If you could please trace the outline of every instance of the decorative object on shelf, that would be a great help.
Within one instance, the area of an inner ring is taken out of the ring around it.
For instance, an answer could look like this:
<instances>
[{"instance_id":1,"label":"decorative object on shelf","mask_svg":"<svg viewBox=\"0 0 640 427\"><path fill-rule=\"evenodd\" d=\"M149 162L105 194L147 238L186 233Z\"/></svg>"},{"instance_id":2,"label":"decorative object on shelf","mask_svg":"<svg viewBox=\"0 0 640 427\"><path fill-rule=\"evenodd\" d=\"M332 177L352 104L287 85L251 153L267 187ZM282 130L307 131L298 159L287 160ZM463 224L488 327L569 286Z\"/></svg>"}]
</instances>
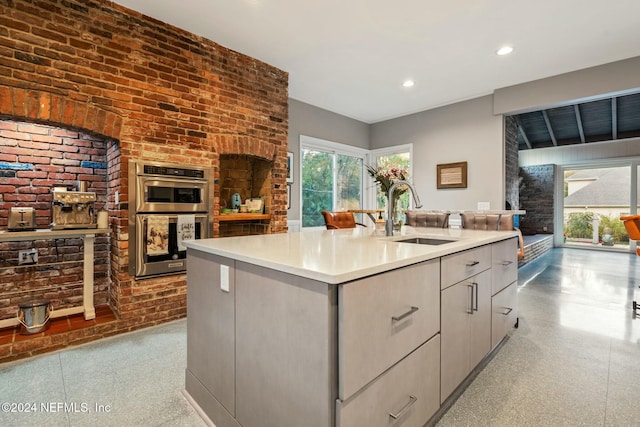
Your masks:
<instances>
[{"instance_id":1,"label":"decorative object on shelf","mask_svg":"<svg viewBox=\"0 0 640 427\"><path fill-rule=\"evenodd\" d=\"M467 188L467 161L463 162L441 164L437 165L437 189L460 188Z\"/></svg>"},{"instance_id":2,"label":"decorative object on shelf","mask_svg":"<svg viewBox=\"0 0 640 427\"><path fill-rule=\"evenodd\" d=\"M241 204L242 204L241 197L239 193L234 193L231 198L231 208L234 209L239 209Z\"/></svg>"},{"instance_id":3,"label":"decorative object on shelf","mask_svg":"<svg viewBox=\"0 0 640 427\"><path fill-rule=\"evenodd\" d=\"M365 165L369 174L379 186L381 191L386 199L391 186L398 181L409 181L409 173L407 169L394 163L389 162L378 166ZM402 185L397 187L394 193L394 200L391 201L387 200L386 203L392 203L393 213L392 212L394 229L399 230L402 225L402 211L400 205L400 196L408 191L408 186Z\"/></svg>"},{"instance_id":4,"label":"decorative object on shelf","mask_svg":"<svg viewBox=\"0 0 640 427\"><path fill-rule=\"evenodd\" d=\"M293 183L293 172L294 174L293 166L294 156L293 152L287 152L287 167L286 182L289 183Z\"/></svg>"},{"instance_id":5,"label":"decorative object on shelf","mask_svg":"<svg viewBox=\"0 0 640 427\"><path fill-rule=\"evenodd\" d=\"M244 202L247 204L248 210L251 213L263 213L264 203L262 202L264 202L262 198L250 198L252 199L248 199Z\"/></svg>"}]
</instances>

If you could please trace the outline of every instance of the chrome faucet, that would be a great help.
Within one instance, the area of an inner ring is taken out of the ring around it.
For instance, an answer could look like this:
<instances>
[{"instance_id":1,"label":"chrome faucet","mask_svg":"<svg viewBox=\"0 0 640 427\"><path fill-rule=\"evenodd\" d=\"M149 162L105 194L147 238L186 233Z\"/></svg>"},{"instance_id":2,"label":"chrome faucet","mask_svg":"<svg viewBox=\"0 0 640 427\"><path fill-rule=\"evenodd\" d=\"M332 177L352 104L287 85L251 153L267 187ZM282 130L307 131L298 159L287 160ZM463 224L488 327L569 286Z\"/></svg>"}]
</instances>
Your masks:
<instances>
[{"instance_id":1,"label":"chrome faucet","mask_svg":"<svg viewBox=\"0 0 640 427\"><path fill-rule=\"evenodd\" d=\"M394 201L393 200L393 194L396 188L401 185L406 185L410 190L412 194L416 208L421 208L422 204L412 184L405 180L401 180L393 183L388 191L388 198L387 215L387 219L385 223L385 228L386 236L393 236L393 223L392 214Z\"/></svg>"}]
</instances>

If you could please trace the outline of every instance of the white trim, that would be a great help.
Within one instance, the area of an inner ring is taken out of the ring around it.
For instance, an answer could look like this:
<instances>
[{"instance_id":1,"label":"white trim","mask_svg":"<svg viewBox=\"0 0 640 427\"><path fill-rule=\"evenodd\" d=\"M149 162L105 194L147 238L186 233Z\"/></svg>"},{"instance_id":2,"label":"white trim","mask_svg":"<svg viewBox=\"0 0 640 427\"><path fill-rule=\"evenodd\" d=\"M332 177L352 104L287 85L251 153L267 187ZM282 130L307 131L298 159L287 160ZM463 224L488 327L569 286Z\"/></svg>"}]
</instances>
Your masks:
<instances>
[{"instance_id":1,"label":"white trim","mask_svg":"<svg viewBox=\"0 0 640 427\"><path fill-rule=\"evenodd\" d=\"M300 135L299 141L300 143L300 147L302 150L302 145L309 148L315 148L320 149L323 151L331 150L343 153L352 154L357 157L366 157L369 152L369 150L349 145L326 140L321 139L304 135Z\"/></svg>"}]
</instances>

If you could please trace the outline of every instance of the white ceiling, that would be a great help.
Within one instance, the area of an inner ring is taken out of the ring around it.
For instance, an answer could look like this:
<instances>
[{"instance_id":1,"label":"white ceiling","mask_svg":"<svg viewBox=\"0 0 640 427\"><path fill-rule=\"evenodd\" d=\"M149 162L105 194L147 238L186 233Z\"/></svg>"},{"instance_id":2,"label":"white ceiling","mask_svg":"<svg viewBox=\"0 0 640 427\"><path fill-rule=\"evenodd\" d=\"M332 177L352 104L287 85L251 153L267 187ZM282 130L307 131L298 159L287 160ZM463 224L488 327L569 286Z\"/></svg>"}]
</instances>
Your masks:
<instances>
[{"instance_id":1,"label":"white ceiling","mask_svg":"<svg viewBox=\"0 0 640 427\"><path fill-rule=\"evenodd\" d=\"M224 46L271 64L289 73L289 96L294 99L368 123L372 123L492 93L495 89L640 55L640 0L295 0L114 0L119 4L210 39ZM511 55L499 58L494 52L506 43L515 48ZM401 87L405 79L415 79L415 87L408 89Z\"/></svg>"}]
</instances>

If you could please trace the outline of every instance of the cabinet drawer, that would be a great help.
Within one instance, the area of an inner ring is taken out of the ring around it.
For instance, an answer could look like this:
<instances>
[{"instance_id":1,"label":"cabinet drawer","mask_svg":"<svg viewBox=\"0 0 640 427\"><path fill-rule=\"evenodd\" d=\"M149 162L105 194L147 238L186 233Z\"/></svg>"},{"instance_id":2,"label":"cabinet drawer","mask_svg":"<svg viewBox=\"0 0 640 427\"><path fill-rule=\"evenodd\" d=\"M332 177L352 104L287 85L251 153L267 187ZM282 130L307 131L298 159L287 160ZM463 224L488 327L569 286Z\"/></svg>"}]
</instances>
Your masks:
<instances>
[{"instance_id":1,"label":"cabinet drawer","mask_svg":"<svg viewBox=\"0 0 640 427\"><path fill-rule=\"evenodd\" d=\"M446 256L442 258L442 274L441 289L444 289L465 279L475 275L491 267L491 246L480 247Z\"/></svg>"},{"instance_id":2,"label":"cabinet drawer","mask_svg":"<svg viewBox=\"0 0 640 427\"><path fill-rule=\"evenodd\" d=\"M337 400L336 405L337 427L387 427L400 424L404 427L422 427L439 408L439 377L440 355L440 336L437 335L390 369L368 386L359 394L347 402Z\"/></svg>"},{"instance_id":3,"label":"cabinet drawer","mask_svg":"<svg viewBox=\"0 0 640 427\"><path fill-rule=\"evenodd\" d=\"M345 284L338 288L338 319L339 396L343 401L396 363L439 331L440 323L439 284L440 263L436 259Z\"/></svg>"},{"instance_id":4,"label":"cabinet drawer","mask_svg":"<svg viewBox=\"0 0 640 427\"><path fill-rule=\"evenodd\" d=\"M492 296L507 286L517 280L517 271L518 267L517 256L517 237L491 245L492 255Z\"/></svg>"},{"instance_id":5,"label":"cabinet drawer","mask_svg":"<svg viewBox=\"0 0 640 427\"><path fill-rule=\"evenodd\" d=\"M505 337L508 332L517 323L517 281L513 283L492 297L492 323L491 346L493 348Z\"/></svg>"}]
</instances>

